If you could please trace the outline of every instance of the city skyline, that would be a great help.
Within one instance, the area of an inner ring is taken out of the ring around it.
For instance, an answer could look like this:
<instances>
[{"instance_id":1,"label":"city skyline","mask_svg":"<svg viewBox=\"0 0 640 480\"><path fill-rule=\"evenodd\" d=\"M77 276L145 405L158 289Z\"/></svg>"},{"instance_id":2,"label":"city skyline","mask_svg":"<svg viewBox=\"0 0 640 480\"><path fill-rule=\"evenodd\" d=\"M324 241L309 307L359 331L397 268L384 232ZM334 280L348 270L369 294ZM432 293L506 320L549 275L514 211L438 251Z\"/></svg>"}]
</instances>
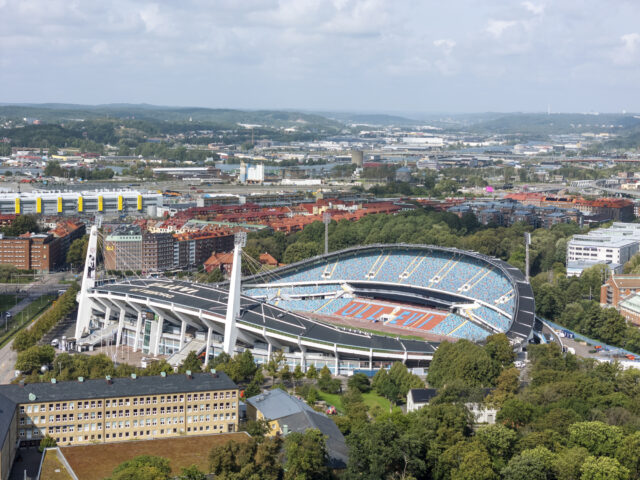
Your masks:
<instances>
[{"instance_id":1,"label":"city skyline","mask_svg":"<svg viewBox=\"0 0 640 480\"><path fill-rule=\"evenodd\" d=\"M458 1L448 5L418 2L348 1L253 1L248 3L188 1L177 5L166 2L109 2L101 4L32 0L24 2L0 1L0 11L7 26L0 35L2 47L0 81L5 88L0 101L11 103L57 102L83 104L130 103L221 108L376 112L547 112L605 112L640 111L636 85L640 79L640 30L635 21L640 15L640 5L624 0L602 4L590 0L578 2L496 2Z\"/></svg>"}]
</instances>

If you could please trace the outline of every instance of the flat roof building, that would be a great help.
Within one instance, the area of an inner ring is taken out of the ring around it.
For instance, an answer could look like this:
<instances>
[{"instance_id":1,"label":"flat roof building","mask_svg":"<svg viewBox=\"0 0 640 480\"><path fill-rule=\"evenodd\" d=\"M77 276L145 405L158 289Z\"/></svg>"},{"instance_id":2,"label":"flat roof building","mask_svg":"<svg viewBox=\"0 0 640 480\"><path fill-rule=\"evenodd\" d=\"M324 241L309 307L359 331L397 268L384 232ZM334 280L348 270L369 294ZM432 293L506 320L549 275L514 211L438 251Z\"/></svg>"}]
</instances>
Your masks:
<instances>
[{"instance_id":1,"label":"flat roof building","mask_svg":"<svg viewBox=\"0 0 640 480\"><path fill-rule=\"evenodd\" d=\"M567 245L567 275L572 276L580 275L584 269L597 264L607 264L614 273L622 273L621 268L634 254L638 253L640 246L640 224L620 223L614 223L610 228L594 230L585 235L574 235Z\"/></svg>"},{"instance_id":2,"label":"flat roof building","mask_svg":"<svg viewBox=\"0 0 640 480\"><path fill-rule=\"evenodd\" d=\"M47 435L55 438L59 445L80 445L151 439L238 431L239 392L237 386L226 374L213 371L209 373L180 374L159 376L114 378L83 380L81 376L77 381L0 385L0 480L8 478L18 444L26 445L37 444Z\"/></svg>"},{"instance_id":3,"label":"flat roof building","mask_svg":"<svg viewBox=\"0 0 640 480\"><path fill-rule=\"evenodd\" d=\"M145 192L133 190L96 190L94 191L42 191L22 192L0 193L0 214L70 215L94 214L98 213L107 214L146 214L149 210L155 215L154 211L157 207L162 205L162 195L156 192Z\"/></svg>"}]
</instances>

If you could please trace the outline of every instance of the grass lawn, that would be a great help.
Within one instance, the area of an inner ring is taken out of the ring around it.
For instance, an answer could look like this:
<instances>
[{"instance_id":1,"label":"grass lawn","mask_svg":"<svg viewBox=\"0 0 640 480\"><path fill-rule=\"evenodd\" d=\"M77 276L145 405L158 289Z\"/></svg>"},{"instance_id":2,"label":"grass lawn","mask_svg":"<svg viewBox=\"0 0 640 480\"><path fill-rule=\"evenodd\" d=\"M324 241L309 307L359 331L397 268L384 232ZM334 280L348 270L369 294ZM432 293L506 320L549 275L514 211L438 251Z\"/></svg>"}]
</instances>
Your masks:
<instances>
[{"instance_id":1,"label":"grass lawn","mask_svg":"<svg viewBox=\"0 0 640 480\"><path fill-rule=\"evenodd\" d=\"M21 324L23 322L29 321L38 315L46 308L48 308L57 297L58 296L52 295L44 295L33 302L15 316L14 320L17 324Z\"/></svg>"},{"instance_id":2,"label":"grass lawn","mask_svg":"<svg viewBox=\"0 0 640 480\"><path fill-rule=\"evenodd\" d=\"M179 475L182 468L192 465L197 465L202 471L208 471L209 463L208 457L211 449L230 441L243 442L249 441L250 437L244 433L229 433L198 436L183 436L163 439L136 441L132 440L114 443L73 446L61 447L61 451L69 463L79 480L98 480L110 476L114 468L123 462L140 455L149 455L165 457L170 460L173 475Z\"/></svg>"},{"instance_id":3,"label":"grass lawn","mask_svg":"<svg viewBox=\"0 0 640 480\"><path fill-rule=\"evenodd\" d=\"M9 310L11 308L16 304L16 296L14 295L0 295L0 312L4 312Z\"/></svg>"},{"instance_id":4,"label":"grass lawn","mask_svg":"<svg viewBox=\"0 0 640 480\"><path fill-rule=\"evenodd\" d=\"M371 409L375 406L381 407L384 411L388 412L390 408L390 402L386 399L376 394L374 391L362 395L364 403ZM333 405L340 413L344 413L344 411L340 394L331 394L323 392L319 392L319 399L324 401L329 405Z\"/></svg>"},{"instance_id":5,"label":"grass lawn","mask_svg":"<svg viewBox=\"0 0 640 480\"><path fill-rule=\"evenodd\" d=\"M55 452L51 451L46 451L42 466L41 477L42 479L57 480L72 480L72 478L58 458Z\"/></svg>"},{"instance_id":6,"label":"grass lawn","mask_svg":"<svg viewBox=\"0 0 640 480\"><path fill-rule=\"evenodd\" d=\"M57 298L55 295L46 295L39 298L33 302L25 309L12 318L8 325L9 329L5 332L4 328L0 329L0 347L4 346L16 334L24 327L50 307L53 300ZM2 327L4 327L4 323L1 323Z\"/></svg>"}]
</instances>

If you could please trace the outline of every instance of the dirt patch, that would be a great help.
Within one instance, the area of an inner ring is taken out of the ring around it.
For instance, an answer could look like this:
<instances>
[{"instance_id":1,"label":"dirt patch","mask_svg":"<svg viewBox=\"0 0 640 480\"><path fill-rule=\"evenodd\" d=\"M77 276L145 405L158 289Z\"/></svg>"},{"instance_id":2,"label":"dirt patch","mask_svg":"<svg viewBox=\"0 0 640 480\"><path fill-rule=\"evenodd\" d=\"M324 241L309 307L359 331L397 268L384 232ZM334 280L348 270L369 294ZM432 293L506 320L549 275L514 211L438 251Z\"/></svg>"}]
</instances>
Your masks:
<instances>
[{"instance_id":1,"label":"dirt patch","mask_svg":"<svg viewBox=\"0 0 640 480\"><path fill-rule=\"evenodd\" d=\"M116 466L139 455L150 455L163 457L170 460L173 474L178 475L183 467L197 465L202 471L208 471L208 459L209 453L212 448L226 443L230 441L243 442L248 441L250 437L243 433L224 434L168 438L164 439L120 442L80 446L60 447L62 452L79 480L97 480L110 476Z\"/></svg>"}]
</instances>

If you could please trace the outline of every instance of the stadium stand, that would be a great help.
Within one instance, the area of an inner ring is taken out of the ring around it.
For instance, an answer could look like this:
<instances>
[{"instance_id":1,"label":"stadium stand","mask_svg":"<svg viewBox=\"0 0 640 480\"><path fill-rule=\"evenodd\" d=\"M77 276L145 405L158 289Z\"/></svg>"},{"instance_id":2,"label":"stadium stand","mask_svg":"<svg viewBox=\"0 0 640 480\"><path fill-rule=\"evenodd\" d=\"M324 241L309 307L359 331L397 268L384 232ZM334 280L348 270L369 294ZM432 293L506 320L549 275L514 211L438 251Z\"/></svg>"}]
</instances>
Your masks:
<instances>
[{"instance_id":1,"label":"stadium stand","mask_svg":"<svg viewBox=\"0 0 640 480\"><path fill-rule=\"evenodd\" d=\"M295 268L279 272L277 280L264 279L273 286L261 285L247 289L245 293L260 298L264 298L280 307L337 316L354 316L377 321L383 315L388 319L385 324L474 340L481 340L490 334L488 325L499 331L506 332L511 328L516 307L515 285L502 269L485 259L456 250L393 248L387 246L379 249L353 250L340 257L331 257ZM457 314L433 311L430 318L424 310L421 315L401 317L399 323L388 310L365 309L349 311L357 303L365 300L340 297L344 286L351 282L374 282L384 285L394 284L424 288L456 295L460 302L476 303L476 308L471 309L470 319Z\"/></svg>"}]
</instances>

